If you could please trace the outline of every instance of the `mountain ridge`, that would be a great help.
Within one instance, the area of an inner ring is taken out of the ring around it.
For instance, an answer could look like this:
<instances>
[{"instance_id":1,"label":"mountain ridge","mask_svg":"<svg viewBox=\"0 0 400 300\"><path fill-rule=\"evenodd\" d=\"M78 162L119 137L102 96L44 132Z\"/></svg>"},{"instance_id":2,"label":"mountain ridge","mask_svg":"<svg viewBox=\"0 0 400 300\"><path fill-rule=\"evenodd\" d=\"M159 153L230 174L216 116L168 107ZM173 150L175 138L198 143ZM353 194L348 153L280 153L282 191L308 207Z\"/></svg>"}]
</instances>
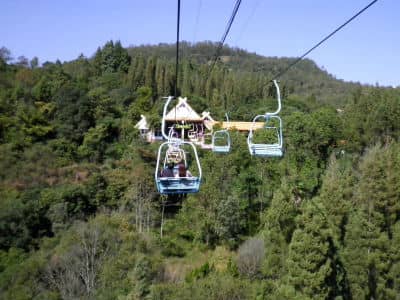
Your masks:
<instances>
[{"instance_id":1,"label":"mountain ridge","mask_svg":"<svg viewBox=\"0 0 400 300\"><path fill-rule=\"evenodd\" d=\"M305 58L291 68L279 79L287 88L290 92L290 95L305 97L315 96L319 102L334 104L336 106L342 106L348 102L350 96L362 87L372 87L371 85L345 81L337 78L326 70L320 67L311 59ZM234 48L227 46L222 46L217 64L238 72L249 72L255 75L261 75L267 78L265 84L267 86L269 80L276 79L272 76L284 70L298 58L292 57L287 57L265 56L238 48ZM181 68L184 61L187 61L201 65L206 65L210 63L215 56L218 43L207 41L194 44L184 41L180 43L180 56ZM171 44L161 43L156 45L147 45L131 46L127 47L128 53L133 57L137 56L152 57L160 57L169 60L175 60L176 44Z\"/></svg>"}]
</instances>

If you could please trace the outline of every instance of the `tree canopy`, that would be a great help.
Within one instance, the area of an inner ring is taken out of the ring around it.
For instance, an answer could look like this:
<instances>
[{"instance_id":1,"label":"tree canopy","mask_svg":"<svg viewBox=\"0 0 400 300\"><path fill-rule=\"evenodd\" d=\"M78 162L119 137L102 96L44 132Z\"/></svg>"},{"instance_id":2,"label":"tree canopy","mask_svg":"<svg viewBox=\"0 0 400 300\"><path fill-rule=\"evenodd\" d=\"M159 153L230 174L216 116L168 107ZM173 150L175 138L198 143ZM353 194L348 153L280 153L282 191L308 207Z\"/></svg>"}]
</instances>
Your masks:
<instances>
[{"instance_id":1,"label":"tree canopy","mask_svg":"<svg viewBox=\"0 0 400 300\"><path fill-rule=\"evenodd\" d=\"M158 194L153 180L158 144L143 141L134 126L144 114L154 127L159 123L165 96L174 93L174 45L141 46L124 49L119 41L109 41L88 58L82 55L69 62L46 62L40 65L38 57L14 59L6 47L0 48L0 298L9 299L398 299L400 289L400 89L341 82L309 60L302 61L282 78L280 84L283 96L284 156L280 159L264 159L248 155L245 133L231 130L232 152L224 156L199 149L204 179L199 193L182 197L167 197ZM178 84L179 94L187 98L194 110L208 110L216 120L223 120L226 111L232 120L249 121L256 115L275 107L274 90L266 81L276 70L282 70L295 59L265 57L225 46L213 72L208 76L209 63L218 45L210 42L194 44L183 42Z\"/></svg>"}]
</instances>

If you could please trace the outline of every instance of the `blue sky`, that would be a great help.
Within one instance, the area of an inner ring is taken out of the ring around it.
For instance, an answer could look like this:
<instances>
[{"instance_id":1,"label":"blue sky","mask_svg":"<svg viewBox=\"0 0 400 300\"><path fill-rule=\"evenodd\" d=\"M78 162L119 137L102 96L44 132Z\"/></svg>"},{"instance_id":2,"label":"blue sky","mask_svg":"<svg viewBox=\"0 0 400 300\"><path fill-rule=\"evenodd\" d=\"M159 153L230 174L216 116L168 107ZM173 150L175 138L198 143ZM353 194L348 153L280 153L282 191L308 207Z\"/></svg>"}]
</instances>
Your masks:
<instances>
[{"instance_id":1,"label":"blue sky","mask_svg":"<svg viewBox=\"0 0 400 300\"><path fill-rule=\"evenodd\" d=\"M156 44L161 42L174 43L176 38L176 0L106 0L69 0L2 0L0 7L0 47L4 46L11 50L13 57L24 55L30 59L36 55L41 62L59 60L64 61L75 59L81 53L89 57L108 40L120 40L124 46L146 44ZM226 41L228 45L238 47L266 56L298 57L370 2L371 0L243 0L240 9ZM372 7L308 56L318 64L339 79L386 86L400 86L400 0L379 0ZM181 0L181 39L193 42L208 40L219 42L236 0Z\"/></svg>"}]
</instances>

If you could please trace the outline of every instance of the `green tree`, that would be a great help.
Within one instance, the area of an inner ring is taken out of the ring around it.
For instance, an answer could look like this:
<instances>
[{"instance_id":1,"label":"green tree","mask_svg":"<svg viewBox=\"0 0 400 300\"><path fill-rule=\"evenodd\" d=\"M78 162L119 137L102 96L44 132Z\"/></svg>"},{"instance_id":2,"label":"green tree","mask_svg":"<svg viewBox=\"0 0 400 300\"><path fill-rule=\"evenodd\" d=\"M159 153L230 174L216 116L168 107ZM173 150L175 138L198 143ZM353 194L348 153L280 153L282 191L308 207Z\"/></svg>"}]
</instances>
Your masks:
<instances>
[{"instance_id":1,"label":"green tree","mask_svg":"<svg viewBox=\"0 0 400 300\"><path fill-rule=\"evenodd\" d=\"M332 233L328 226L322 211L324 210L322 206L310 202L305 205L303 214L299 216L299 226L294 232L289 248L287 263L288 273L287 277L288 283L294 287L297 293L313 299L323 299L332 298L337 295L337 275L333 266L335 265L334 249Z\"/></svg>"},{"instance_id":2,"label":"green tree","mask_svg":"<svg viewBox=\"0 0 400 300\"><path fill-rule=\"evenodd\" d=\"M400 222L397 222L393 229L393 237L391 241L391 246L389 255L391 262L390 270L388 274L388 280L389 284L388 289L388 298L393 298L394 300L398 294L399 296L400 290L400 255L398 250L400 243Z\"/></svg>"},{"instance_id":3,"label":"green tree","mask_svg":"<svg viewBox=\"0 0 400 300\"><path fill-rule=\"evenodd\" d=\"M86 95L85 91L80 90L78 87L71 84L72 85L67 85L60 89L55 96L56 111L55 116L55 121L57 128L57 136L66 138L66 139L80 144L86 131L94 125L93 110L93 104L91 103Z\"/></svg>"},{"instance_id":4,"label":"green tree","mask_svg":"<svg viewBox=\"0 0 400 300\"><path fill-rule=\"evenodd\" d=\"M264 230L262 231L265 243L266 255L263 264L263 275L268 279L277 280L281 278L286 274L287 270L286 260L288 256L289 246L294 231L296 227L295 218L299 213L292 190L285 181L283 182L281 187L276 191L272 200L271 205L264 215L263 222Z\"/></svg>"},{"instance_id":5,"label":"green tree","mask_svg":"<svg viewBox=\"0 0 400 300\"><path fill-rule=\"evenodd\" d=\"M400 189L398 183L400 180L399 169L400 171L400 161L398 153L398 144L393 144L386 147L375 146L366 153L360 163L360 174L357 197L357 202L361 205L371 218L371 221L375 223L381 231L387 232L388 237L392 238L392 227L397 220L400 212L400 205L397 198L400 194Z\"/></svg>"},{"instance_id":6,"label":"green tree","mask_svg":"<svg viewBox=\"0 0 400 300\"><path fill-rule=\"evenodd\" d=\"M95 127L90 128L86 133L83 140L82 145L78 149L78 153L81 157L86 158L93 162L101 162L106 154L107 149L111 143L115 141L118 137L118 126L114 120L110 119L106 119L100 124Z\"/></svg>"},{"instance_id":7,"label":"green tree","mask_svg":"<svg viewBox=\"0 0 400 300\"><path fill-rule=\"evenodd\" d=\"M345 228L348 218L349 213L353 208L353 201L355 189L357 182L352 166L352 162L350 158L345 157L340 159L336 159L335 156L331 156L330 163L324 176L319 197L320 197L321 201L326 209L325 213L326 213L330 225L333 225L332 229L334 234L335 240L342 243L346 232Z\"/></svg>"},{"instance_id":8,"label":"green tree","mask_svg":"<svg viewBox=\"0 0 400 300\"><path fill-rule=\"evenodd\" d=\"M136 101L130 105L128 114L131 120L135 120L139 121L140 119L140 115L143 114L148 115L152 108L152 92L150 88L148 87L141 87L136 91L137 96Z\"/></svg>"},{"instance_id":9,"label":"green tree","mask_svg":"<svg viewBox=\"0 0 400 300\"><path fill-rule=\"evenodd\" d=\"M387 259L388 253L388 237L381 233L374 223L370 220L367 214L359 210L350 215L348 226L346 226L345 247L343 252L343 256L351 294L352 298L357 299L367 299L376 298L389 299L386 287L386 278L389 267Z\"/></svg>"},{"instance_id":10,"label":"green tree","mask_svg":"<svg viewBox=\"0 0 400 300\"><path fill-rule=\"evenodd\" d=\"M152 276L152 269L151 262L145 257L140 257L137 262L133 271L128 275L130 278L134 286L134 290L128 295L128 298L133 299L143 299L149 294Z\"/></svg>"},{"instance_id":11,"label":"green tree","mask_svg":"<svg viewBox=\"0 0 400 300\"><path fill-rule=\"evenodd\" d=\"M121 45L120 41L116 41L115 43L111 40L106 43L102 48L98 48L94 58L94 67L98 70L99 74L119 72L124 72L124 73L128 72L131 61L130 57L125 49Z\"/></svg>"}]
</instances>

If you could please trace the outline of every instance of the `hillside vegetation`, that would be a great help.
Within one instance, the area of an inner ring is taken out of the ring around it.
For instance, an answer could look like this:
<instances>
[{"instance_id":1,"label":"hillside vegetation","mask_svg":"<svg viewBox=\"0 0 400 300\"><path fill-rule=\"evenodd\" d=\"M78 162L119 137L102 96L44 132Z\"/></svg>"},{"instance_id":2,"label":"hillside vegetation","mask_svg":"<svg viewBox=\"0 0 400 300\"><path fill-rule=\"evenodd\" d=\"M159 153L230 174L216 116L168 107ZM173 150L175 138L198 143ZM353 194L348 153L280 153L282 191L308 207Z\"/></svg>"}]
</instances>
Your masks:
<instances>
[{"instance_id":1,"label":"hillside vegetation","mask_svg":"<svg viewBox=\"0 0 400 300\"><path fill-rule=\"evenodd\" d=\"M47 62L40 66L37 59L20 59L12 64L8 50L1 47L0 56L0 299L399 299L400 289L400 90L349 83L337 80L308 60L302 61L283 76L280 83L283 95L284 153L283 159L262 159L249 156L245 134L231 131L233 151L226 156L199 150L204 179L199 193L182 199L160 196L156 191L154 173L158 144L148 144L141 140L134 126L144 113L152 124L159 123L165 96L173 94L175 72L174 45L143 46L124 49L120 43L109 41L90 58L82 56L70 62ZM227 110L231 119L248 121L276 105L274 87L267 82L275 72L283 69L294 59L263 57L225 46L213 72L208 76L209 64L215 52L216 44L206 42L193 45L183 43L178 90L198 112L209 110L215 119L222 119Z\"/></svg>"}]
</instances>

